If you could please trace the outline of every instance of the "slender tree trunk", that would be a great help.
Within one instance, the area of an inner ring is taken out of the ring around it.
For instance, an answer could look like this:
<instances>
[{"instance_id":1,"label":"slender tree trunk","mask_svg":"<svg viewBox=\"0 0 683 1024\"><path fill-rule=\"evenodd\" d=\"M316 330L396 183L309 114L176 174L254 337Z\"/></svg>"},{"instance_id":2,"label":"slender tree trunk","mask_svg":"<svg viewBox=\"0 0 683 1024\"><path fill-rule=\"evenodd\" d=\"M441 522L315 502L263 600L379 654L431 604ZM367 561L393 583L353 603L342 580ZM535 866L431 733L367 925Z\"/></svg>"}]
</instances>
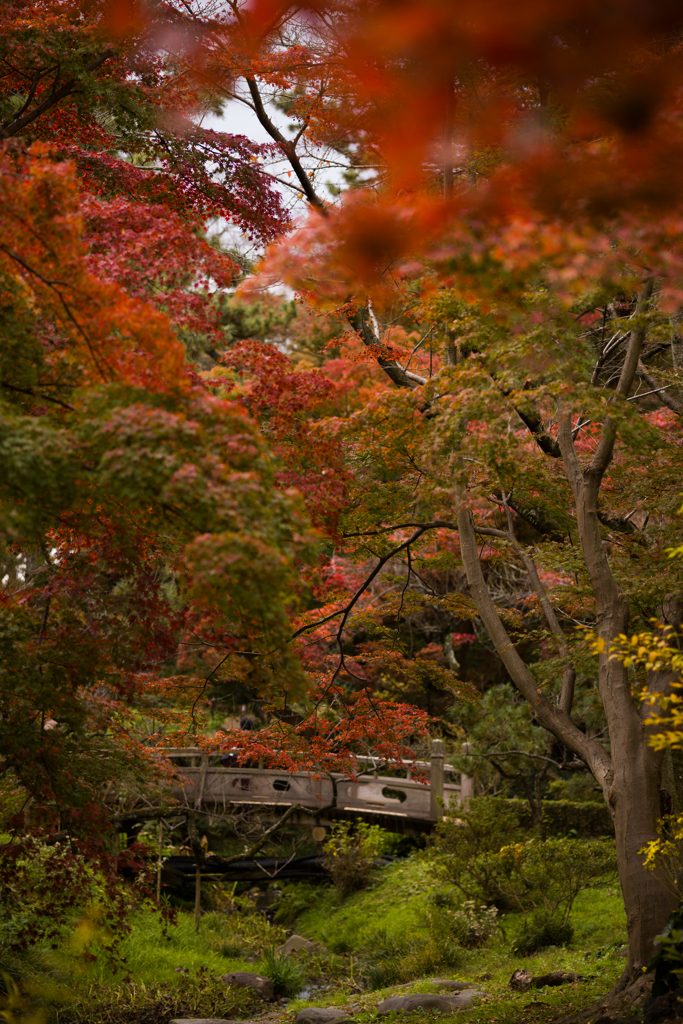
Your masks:
<instances>
[{"instance_id":1,"label":"slender tree trunk","mask_svg":"<svg viewBox=\"0 0 683 1024\"><path fill-rule=\"evenodd\" d=\"M198 860L196 863L195 882L195 894L194 919L195 933L198 933L200 929L201 913L201 864Z\"/></svg>"}]
</instances>

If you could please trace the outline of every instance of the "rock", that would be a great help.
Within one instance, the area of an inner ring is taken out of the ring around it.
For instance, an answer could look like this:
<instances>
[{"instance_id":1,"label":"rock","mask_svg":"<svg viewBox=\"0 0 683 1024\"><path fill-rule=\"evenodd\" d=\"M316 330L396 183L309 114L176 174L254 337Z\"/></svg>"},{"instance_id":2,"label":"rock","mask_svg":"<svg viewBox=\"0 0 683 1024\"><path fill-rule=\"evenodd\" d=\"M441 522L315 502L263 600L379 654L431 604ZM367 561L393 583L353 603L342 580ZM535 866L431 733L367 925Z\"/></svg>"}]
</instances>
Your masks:
<instances>
[{"instance_id":1,"label":"rock","mask_svg":"<svg viewBox=\"0 0 683 1024\"><path fill-rule=\"evenodd\" d=\"M240 986L251 987L263 998L268 1000L272 1000L274 996L274 989L273 982L269 979L253 973L247 972L235 972L222 976L221 980L229 984Z\"/></svg>"},{"instance_id":2,"label":"rock","mask_svg":"<svg viewBox=\"0 0 683 1024\"><path fill-rule=\"evenodd\" d=\"M402 997L398 996L390 997L382 1001L377 1007L377 1014L386 1015L393 1012L404 1013L409 1013L420 1010L437 1010L443 1013L451 1013L472 1005L474 998L483 994L481 990L474 988L470 988L457 994L450 995L416 994Z\"/></svg>"},{"instance_id":3,"label":"rock","mask_svg":"<svg viewBox=\"0 0 683 1024\"><path fill-rule=\"evenodd\" d=\"M436 978L430 979L431 984L438 985L439 987L458 992L474 987L471 983L462 982L450 979ZM485 980L491 979L491 975L487 975Z\"/></svg>"},{"instance_id":4,"label":"rock","mask_svg":"<svg viewBox=\"0 0 683 1024\"><path fill-rule=\"evenodd\" d=\"M509 982L509 987L516 991L525 992L531 987L532 977L531 973L524 969L518 969L513 972Z\"/></svg>"},{"instance_id":5,"label":"rock","mask_svg":"<svg viewBox=\"0 0 683 1024\"><path fill-rule=\"evenodd\" d=\"M239 1024L239 1022L225 1019L188 1018L175 1018L169 1024Z\"/></svg>"},{"instance_id":6,"label":"rock","mask_svg":"<svg viewBox=\"0 0 683 1024\"><path fill-rule=\"evenodd\" d=\"M303 950L311 950L315 948L316 944L302 936L292 935L285 943L276 949L276 953L282 955L286 955Z\"/></svg>"},{"instance_id":7,"label":"rock","mask_svg":"<svg viewBox=\"0 0 683 1024\"><path fill-rule=\"evenodd\" d=\"M339 1007L311 1007L300 1010L296 1015L295 1020L295 1024L336 1024L336 1022L350 1021L352 1019L347 1011Z\"/></svg>"}]
</instances>

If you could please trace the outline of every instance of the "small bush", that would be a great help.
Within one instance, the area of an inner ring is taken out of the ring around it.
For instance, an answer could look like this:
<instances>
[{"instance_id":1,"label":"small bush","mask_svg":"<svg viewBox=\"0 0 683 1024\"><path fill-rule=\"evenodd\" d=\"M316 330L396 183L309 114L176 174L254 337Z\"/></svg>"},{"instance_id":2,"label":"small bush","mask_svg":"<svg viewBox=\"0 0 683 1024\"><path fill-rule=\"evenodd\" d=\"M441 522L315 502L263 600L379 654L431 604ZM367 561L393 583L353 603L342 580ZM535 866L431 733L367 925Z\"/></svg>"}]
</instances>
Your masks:
<instances>
[{"instance_id":1,"label":"small bush","mask_svg":"<svg viewBox=\"0 0 683 1024\"><path fill-rule=\"evenodd\" d=\"M529 955L547 947L568 945L572 940L574 932L573 926L568 922L563 922L555 918L533 917L527 922L526 927L513 945L513 951L522 955Z\"/></svg>"},{"instance_id":2,"label":"small bush","mask_svg":"<svg viewBox=\"0 0 683 1024\"><path fill-rule=\"evenodd\" d=\"M496 929L498 912L495 906L488 907L473 900L467 900L458 906L457 894L450 892L436 892L429 898L427 914L430 932L437 937L447 936L464 948L472 949L485 946Z\"/></svg>"},{"instance_id":3,"label":"small bush","mask_svg":"<svg viewBox=\"0 0 683 1024\"><path fill-rule=\"evenodd\" d=\"M422 942L413 944L409 952L401 959L399 967L399 981L406 982L428 975L432 975L444 969L450 969L462 966L464 960L462 949L455 943L446 939L438 937L426 943Z\"/></svg>"},{"instance_id":4,"label":"small bush","mask_svg":"<svg viewBox=\"0 0 683 1024\"><path fill-rule=\"evenodd\" d=\"M258 972L271 980L274 985L275 995L292 997L297 995L304 983L304 971L300 964L290 955L278 954L274 948L263 952Z\"/></svg>"},{"instance_id":5,"label":"small bush","mask_svg":"<svg viewBox=\"0 0 683 1024\"><path fill-rule=\"evenodd\" d=\"M284 943L286 936L286 930L282 925L269 923L264 914L254 913L251 901L247 898L238 898L235 902L235 910L230 914L215 912L208 913L202 917L202 930L205 939L213 951L228 958L236 958L246 956L260 956L265 949Z\"/></svg>"},{"instance_id":6,"label":"small bush","mask_svg":"<svg viewBox=\"0 0 683 1024\"><path fill-rule=\"evenodd\" d=\"M400 971L398 962L382 961L375 964L371 964L366 968L365 975L365 979L368 987L372 992L392 985L398 983Z\"/></svg>"},{"instance_id":7,"label":"small bush","mask_svg":"<svg viewBox=\"0 0 683 1024\"><path fill-rule=\"evenodd\" d=\"M485 861L488 877L506 899L515 905L526 916L530 914L536 919L549 921L554 918L567 922L575 899L579 892L598 884L616 871L616 856L614 844L605 840L586 840L563 838L543 841L533 840L504 847L496 854L484 855L477 860ZM475 870L483 868L475 864Z\"/></svg>"},{"instance_id":8,"label":"small bush","mask_svg":"<svg viewBox=\"0 0 683 1024\"><path fill-rule=\"evenodd\" d=\"M334 884L341 894L345 895L363 888L370 883L375 862L386 846L386 832L378 826L369 824L361 820L354 823L340 822L333 826L325 843L322 861Z\"/></svg>"},{"instance_id":9,"label":"small bush","mask_svg":"<svg viewBox=\"0 0 683 1024\"><path fill-rule=\"evenodd\" d=\"M388 934L385 929L380 929L367 938L360 952L360 964L361 972L370 988L374 990L398 983L403 983L436 972L443 968L459 966L463 958L462 951L445 936L426 942L422 941L418 942L405 938L401 939Z\"/></svg>"},{"instance_id":10,"label":"small bush","mask_svg":"<svg viewBox=\"0 0 683 1024\"><path fill-rule=\"evenodd\" d=\"M493 798L473 798L465 808L459 809L457 817L445 817L437 826L432 841L432 849L438 857L439 870L466 898L487 904L495 903L500 911L513 909L514 904L504 898L500 890L494 865L486 859L486 855L498 853L504 845L522 841L525 836L515 809L508 806L511 802Z\"/></svg>"}]
</instances>

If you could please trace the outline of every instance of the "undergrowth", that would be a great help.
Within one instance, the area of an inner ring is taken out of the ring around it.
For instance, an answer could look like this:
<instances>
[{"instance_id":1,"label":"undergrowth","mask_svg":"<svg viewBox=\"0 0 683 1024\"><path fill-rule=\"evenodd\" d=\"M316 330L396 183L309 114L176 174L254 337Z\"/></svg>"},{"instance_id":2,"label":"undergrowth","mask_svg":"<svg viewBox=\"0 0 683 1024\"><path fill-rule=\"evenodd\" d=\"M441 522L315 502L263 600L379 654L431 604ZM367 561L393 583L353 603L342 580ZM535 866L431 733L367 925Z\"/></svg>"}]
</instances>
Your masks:
<instances>
[{"instance_id":1,"label":"undergrowth","mask_svg":"<svg viewBox=\"0 0 683 1024\"><path fill-rule=\"evenodd\" d=\"M206 1018L210 1019L241 1018L262 1005L260 997L250 988L228 986L205 970L193 974L180 975L173 985L166 982L156 983L133 982L112 986L91 985L80 990L77 995L58 1011L59 1024L132 1024L166 1024L174 1018Z\"/></svg>"}]
</instances>

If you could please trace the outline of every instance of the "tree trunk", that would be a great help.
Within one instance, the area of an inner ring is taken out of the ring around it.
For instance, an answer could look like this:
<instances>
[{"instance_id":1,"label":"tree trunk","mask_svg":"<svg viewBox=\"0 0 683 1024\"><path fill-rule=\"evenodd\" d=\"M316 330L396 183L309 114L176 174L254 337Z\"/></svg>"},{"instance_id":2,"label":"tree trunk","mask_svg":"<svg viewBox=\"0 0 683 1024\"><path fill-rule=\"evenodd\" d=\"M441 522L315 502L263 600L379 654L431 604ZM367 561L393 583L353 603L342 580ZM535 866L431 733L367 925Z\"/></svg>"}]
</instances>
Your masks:
<instances>
[{"instance_id":1,"label":"tree trunk","mask_svg":"<svg viewBox=\"0 0 683 1024\"><path fill-rule=\"evenodd\" d=\"M540 724L585 762L600 785L615 823L618 868L627 917L629 942L628 981L636 976L654 953L653 942L676 903L672 895L654 873L645 871L639 851L648 842L656 838L659 814L660 758L648 745L647 730L632 700L627 670L606 653L600 656L600 692L608 723L612 756L597 742L579 730L565 711L551 704L538 688L528 668L518 654L498 614L483 576L472 519L468 510L462 505L458 512L460 546L470 592L482 620L515 685L530 704ZM607 567L608 575L601 578L602 591L598 606L599 634L610 639L628 627L628 605L615 587L609 600L605 600L607 590L613 581Z\"/></svg>"},{"instance_id":2,"label":"tree trunk","mask_svg":"<svg viewBox=\"0 0 683 1024\"><path fill-rule=\"evenodd\" d=\"M657 838L660 798L660 772L656 756L647 743L646 733L641 721L639 730L630 720L623 728L615 728L612 742L613 758L613 776L610 789L610 800L613 810L619 875L626 913L629 942L628 972L631 979L635 978L647 964L655 951L653 940L662 930L668 916L676 907L676 898L654 872L646 871L642 865L644 858L640 852L645 844Z\"/></svg>"},{"instance_id":3,"label":"tree trunk","mask_svg":"<svg viewBox=\"0 0 683 1024\"><path fill-rule=\"evenodd\" d=\"M195 933L198 933L200 928L201 914L201 864L198 860L196 864L195 883L194 925L195 927Z\"/></svg>"}]
</instances>

